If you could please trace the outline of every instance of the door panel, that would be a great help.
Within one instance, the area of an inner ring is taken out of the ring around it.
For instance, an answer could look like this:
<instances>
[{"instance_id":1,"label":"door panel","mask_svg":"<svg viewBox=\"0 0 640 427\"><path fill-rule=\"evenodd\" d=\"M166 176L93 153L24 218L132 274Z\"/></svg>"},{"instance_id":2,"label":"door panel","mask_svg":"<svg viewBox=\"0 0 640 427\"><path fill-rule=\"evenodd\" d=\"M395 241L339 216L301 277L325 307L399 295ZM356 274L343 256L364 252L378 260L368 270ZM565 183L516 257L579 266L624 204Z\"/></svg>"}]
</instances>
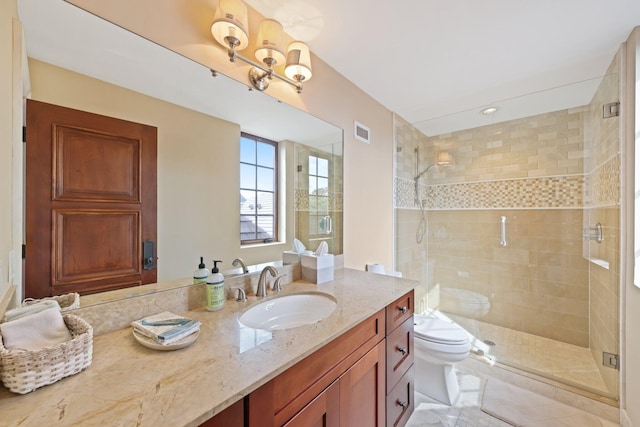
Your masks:
<instances>
[{"instance_id":1,"label":"door panel","mask_svg":"<svg viewBox=\"0 0 640 427\"><path fill-rule=\"evenodd\" d=\"M53 184L55 193L54 200L61 201L115 201L140 203L140 140L100 134L93 131L62 126L56 126L53 143Z\"/></svg>"},{"instance_id":2,"label":"door panel","mask_svg":"<svg viewBox=\"0 0 640 427\"><path fill-rule=\"evenodd\" d=\"M303 409L294 416L289 422L285 423L283 427L335 427L339 426L339 421L340 389L337 381L325 390Z\"/></svg>"},{"instance_id":3,"label":"door panel","mask_svg":"<svg viewBox=\"0 0 640 427\"><path fill-rule=\"evenodd\" d=\"M37 298L70 292L89 293L150 283L157 281L157 269L143 270L142 246L144 241L157 241L157 141L157 128L35 101L27 100L26 184L25 200L26 206L25 296Z\"/></svg>"},{"instance_id":4,"label":"door panel","mask_svg":"<svg viewBox=\"0 0 640 427\"><path fill-rule=\"evenodd\" d=\"M379 343L349 369L340 379L340 425L349 426L360 426L381 427L385 425L385 340Z\"/></svg>"},{"instance_id":5,"label":"door panel","mask_svg":"<svg viewBox=\"0 0 640 427\"><path fill-rule=\"evenodd\" d=\"M53 281L56 286L107 278L116 280L120 277L135 274L141 274L140 255L140 216L138 211L93 211L71 210L54 210L53 227L53 271L57 274ZM83 253L82 257L75 256L78 252ZM102 238L106 235L110 236L109 240Z\"/></svg>"}]
</instances>

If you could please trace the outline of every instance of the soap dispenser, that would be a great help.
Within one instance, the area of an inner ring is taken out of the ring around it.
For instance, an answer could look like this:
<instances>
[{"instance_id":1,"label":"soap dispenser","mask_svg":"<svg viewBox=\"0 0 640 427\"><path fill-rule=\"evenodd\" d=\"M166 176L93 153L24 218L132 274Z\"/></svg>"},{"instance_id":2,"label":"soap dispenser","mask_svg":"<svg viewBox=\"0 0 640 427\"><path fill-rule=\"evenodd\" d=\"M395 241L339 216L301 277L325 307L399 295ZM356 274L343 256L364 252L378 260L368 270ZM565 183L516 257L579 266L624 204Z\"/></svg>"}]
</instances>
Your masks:
<instances>
[{"instance_id":1,"label":"soap dispenser","mask_svg":"<svg viewBox=\"0 0 640 427\"><path fill-rule=\"evenodd\" d=\"M198 265L198 269L195 270L193 276L193 284L199 284L204 283L208 280L207 279L210 274L210 270L206 267L203 261L203 257L200 257L200 264Z\"/></svg>"},{"instance_id":2,"label":"soap dispenser","mask_svg":"<svg viewBox=\"0 0 640 427\"><path fill-rule=\"evenodd\" d=\"M213 262L214 266L211 273L206 280L206 309L209 311L217 311L223 308L225 300L224 277L218 270L217 263L223 262L219 260L214 260Z\"/></svg>"}]
</instances>

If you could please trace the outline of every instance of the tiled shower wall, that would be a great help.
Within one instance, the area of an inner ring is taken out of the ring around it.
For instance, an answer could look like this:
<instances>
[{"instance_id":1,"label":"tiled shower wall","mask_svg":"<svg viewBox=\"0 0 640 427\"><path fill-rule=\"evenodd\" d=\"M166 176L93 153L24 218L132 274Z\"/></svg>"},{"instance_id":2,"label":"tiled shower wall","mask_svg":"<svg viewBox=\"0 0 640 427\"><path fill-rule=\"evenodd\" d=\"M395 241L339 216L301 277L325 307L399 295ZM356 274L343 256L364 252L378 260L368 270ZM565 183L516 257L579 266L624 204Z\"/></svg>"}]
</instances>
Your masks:
<instances>
[{"instance_id":1,"label":"tiled shower wall","mask_svg":"<svg viewBox=\"0 0 640 427\"><path fill-rule=\"evenodd\" d=\"M442 288L454 288L472 291L488 298L491 308L481 319L486 322L578 345L589 346L588 263L582 256L582 216L584 180L583 169L584 136L583 131L586 108L575 108L428 138L420 143L420 169L433 162L439 151L448 151L456 164L447 168L433 169L420 180L419 193L426 208L428 232L424 249L426 257L434 261L432 274L421 277L425 283L429 297L426 306L437 308ZM396 184L396 207L406 208L419 216L414 208L414 180L398 177ZM507 221L507 247L500 245L500 219L504 215ZM403 148L407 138L398 138L398 147L415 155L412 148ZM408 162L406 158L398 162L405 167ZM398 217L412 216L409 211ZM398 262L403 258L399 251Z\"/></svg>"},{"instance_id":2,"label":"tiled shower wall","mask_svg":"<svg viewBox=\"0 0 640 427\"><path fill-rule=\"evenodd\" d=\"M440 306L440 291L447 287L469 290L487 297L491 305L490 311L480 317L482 321L586 347L591 344L595 359L600 362L602 350L617 352L619 237L619 188L620 166L617 119L602 119L602 104L617 99L617 76L613 68L590 105L428 138L402 119L396 116L396 168L395 189L396 225L396 268L408 277L421 280L424 286L416 296L419 308ZM418 193L425 207L426 234L421 243L415 238L422 217L415 201L414 175L435 161L441 151L451 153L455 164L446 168L432 168L420 179ZM604 226L605 240L600 244L582 240L583 227L599 222ZM617 372L604 367L605 382L613 395L617 389ZM507 220L507 247L500 246L500 219L504 215ZM593 263L589 259L609 262L609 269ZM419 165L416 169L415 147L419 147Z\"/></svg>"}]
</instances>

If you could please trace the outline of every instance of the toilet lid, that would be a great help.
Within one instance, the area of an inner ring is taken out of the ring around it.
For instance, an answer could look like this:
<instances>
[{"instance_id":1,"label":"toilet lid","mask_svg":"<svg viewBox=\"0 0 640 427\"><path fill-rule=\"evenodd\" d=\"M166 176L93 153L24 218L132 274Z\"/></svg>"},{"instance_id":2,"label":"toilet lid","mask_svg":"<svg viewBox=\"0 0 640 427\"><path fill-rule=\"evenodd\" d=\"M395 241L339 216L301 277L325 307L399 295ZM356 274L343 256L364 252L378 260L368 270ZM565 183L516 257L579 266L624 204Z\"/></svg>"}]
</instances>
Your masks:
<instances>
[{"instance_id":1,"label":"toilet lid","mask_svg":"<svg viewBox=\"0 0 640 427\"><path fill-rule=\"evenodd\" d=\"M469 338L467 332L462 328L456 324L432 317L420 316L414 316L414 335L422 339L434 342L446 344L463 344L467 342Z\"/></svg>"}]
</instances>

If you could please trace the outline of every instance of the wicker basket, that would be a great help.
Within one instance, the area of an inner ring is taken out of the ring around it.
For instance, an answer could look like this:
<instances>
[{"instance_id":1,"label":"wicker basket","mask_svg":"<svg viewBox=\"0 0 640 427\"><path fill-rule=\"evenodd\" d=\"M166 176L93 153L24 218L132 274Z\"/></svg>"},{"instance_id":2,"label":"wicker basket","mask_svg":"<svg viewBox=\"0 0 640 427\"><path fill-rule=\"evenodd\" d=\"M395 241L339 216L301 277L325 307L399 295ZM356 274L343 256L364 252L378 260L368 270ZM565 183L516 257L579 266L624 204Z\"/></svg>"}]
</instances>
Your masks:
<instances>
[{"instance_id":1,"label":"wicker basket","mask_svg":"<svg viewBox=\"0 0 640 427\"><path fill-rule=\"evenodd\" d=\"M14 393L25 394L45 385L51 384L63 378L76 374L90 365L92 360L93 340L93 329L86 321L74 315L68 314L63 314L64 321L71 334L73 339L50 348L46 348L36 351L23 351L19 352L7 350L0 339L0 378L5 387Z\"/></svg>"},{"instance_id":2,"label":"wicker basket","mask_svg":"<svg viewBox=\"0 0 640 427\"><path fill-rule=\"evenodd\" d=\"M60 307L61 312L62 312L78 308L80 307L80 297L78 293L69 293L63 295L48 297L41 299L36 299L28 298L23 301L22 306L28 306L34 304L43 300L53 300L57 301Z\"/></svg>"}]
</instances>

